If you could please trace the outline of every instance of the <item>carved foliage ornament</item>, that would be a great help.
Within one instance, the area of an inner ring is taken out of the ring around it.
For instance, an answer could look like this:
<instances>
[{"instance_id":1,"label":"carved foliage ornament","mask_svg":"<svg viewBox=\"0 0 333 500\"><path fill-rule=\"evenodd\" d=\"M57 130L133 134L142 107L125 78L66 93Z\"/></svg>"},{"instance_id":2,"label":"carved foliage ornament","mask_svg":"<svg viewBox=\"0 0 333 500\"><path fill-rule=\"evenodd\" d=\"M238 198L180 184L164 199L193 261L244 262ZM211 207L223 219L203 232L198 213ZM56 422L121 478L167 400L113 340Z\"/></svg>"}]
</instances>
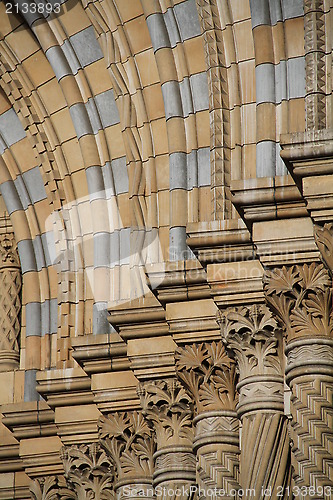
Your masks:
<instances>
[{"instance_id":1,"label":"carved foliage ornament","mask_svg":"<svg viewBox=\"0 0 333 500\"><path fill-rule=\"evenodd\" d=\"M273 311L277 314L283 325L286 329L288 340L296 337L317 335L322 336L331 336L333 329L332 306L331 279L327 271L321 263L320 265L313 263L311 265L295 266L279 268L272 271L267 271L264 280L264 287L266 294L266 299Z\"/></svg>"},{"instance_id":2,"label":"carved foliage ornament","mask_svg":"<svg viewBox=\"0 0 333 500\"><path fill-rule=\"evenodd\" d=\"M143 410L143 414L153 425L155 430L158 447L160 449L166 446L182 444L191 445L193 438L192 419L193 407L191 399L179 382L175 380L170 380L166 381L156 381L140 384L138 388L138 392Z\"/></svg>"},{"instance_id":3,"label":"carved foliage ornament","mask_svg":"<svg viewBox=\"0 0 333 500\"><path fill-rule=\"evenodd\" d=\"M241 379L251 375L276 374L281 374L281 369L277 350L278 344L276 335L277 324L268 308L264 305L255 305L248 307L230 308L223 312L219 311L217 319L221 329L222 339L230 350L233 352L237 360Z\"/></svg>"},{"instance_id":4,"label":"carved foliage ornament","mask_svg":"<svg viewBox=\"0 0 333 500\"><path fill-rule=\"evenodd\" d=\"M101 444L115 466L118 480L128 476L136 478L152 476L153 470L153 456L155 449L155 444L153 440L153 432L144 419L141 413L137 412L127 413L120 413L110 414L107 418L101 417L99 421L99 434Z\"/></svg>"},{"instance_id":5,"label":"carved foliage ornament","mask_svg":"<svg viewBox=\"0 0 333 500\"><path fill-rule=\"evenodd\" d=\"M106 455L104 450L101 450L98 444L93 443L90 445L82 445L78 446L64 447L61 452L61 457L65 472L65 478L75 491L77 500L88 500L92 499L109 500L115 497L112 489L113 477L113 470L111 462Z\"/></svg>"},{"instance_id":6,"label":"carved foliage ornament","mask_svg":"<svg viewBox=\"0 0 333 500\"><path fill-rule=\"evenodd\" d=\"M333 272L333 223L328 223L322 227L318 225L314 225L314 234L317 245L321 253L322 258L324 262L329 269L332 274Z\"/></svg>"},{"instance_id":7,"label":"carved foliage ornament","mask_svg":"<svg viewBox=\"0 0 333 500\"><path fill-rule=\"evenodd\" d=\"M228 357L222 344L213 342L212 344L206 343L188 345L183 348L179 348L176 353L176 365L178 377L196 401L196 410L198 414L204 411L227 410L235 410L235 401L236 397L235 390L235 379L236 375L235 362Z\"/></svg>"},{"instance_id":8,"label":"carved foliage ornament","mask_svg":"<svg viewBox=\"0 0 333 500\"><path fill-rule=\"evenodd\" d=\"M74 500L77 498L74 491L71 490L66 487L66 483L64 477L55 476L53 475L40 478L33 480L30 485L30 492L32 500Z\"/></svg>"}]
</instances>

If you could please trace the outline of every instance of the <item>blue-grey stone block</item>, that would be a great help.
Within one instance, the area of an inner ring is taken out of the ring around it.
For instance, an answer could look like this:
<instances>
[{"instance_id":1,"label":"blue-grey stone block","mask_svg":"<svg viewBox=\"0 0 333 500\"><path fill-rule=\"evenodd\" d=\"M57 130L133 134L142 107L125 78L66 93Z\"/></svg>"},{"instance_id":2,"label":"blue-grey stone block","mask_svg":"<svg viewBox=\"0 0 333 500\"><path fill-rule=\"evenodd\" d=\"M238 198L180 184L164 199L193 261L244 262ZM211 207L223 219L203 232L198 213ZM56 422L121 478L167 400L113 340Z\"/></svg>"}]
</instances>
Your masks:
<instances>
[{"instance_id":1,"label":"blue-grey stone block","mask_svg":"<svg viewBox=\"0 0 333 500\"><path fill-rule=\"evenodd\" d=\"M116 193L119 194L128 192L129 188L129 184L127 168L126 163L126 157L121 157L112 161L111 164Z\"/></svg>"},{"instance_id":2,"label":"blue-grey stone block","mask_svg":"<svg viewBox=\"0 0 333 500\"><path fill-rule=\"evenodd\" d=\"M54 265L56 261L57 257L55 242L54 234L52 230L42 234L41 238L44 251L44 256L47 267L48 266Z\"/></svg>"},{"instance_id":3,"label":"blue-grey stone block","mask_svg":"<svg viewBox=\"0 0 333 500\"><path fill-rule=\"evenodd\" d=\"M181 97L180 92L179 83L174 81L170 81L162 84L162 91L164 103L165 112L166 120L173 117L183 117L183 113Z\"/></svg>"},{"instance_id":4,"label":"blue-grey stone block","mask_svg":"<svg viewBox=\"0 0 333 500\"><path fill-rule=\"evenodd\" d=\"M21 265L22 273L30 271L37 271L36 259L35 257L34 248L31 240L23 240L18 242L17 246Z\"/></svg>"},{"instance_id":5,"label":"blue-grey stone block","mask_svg":"<svg viewBox=\"0 0 333 500\"><path fill-rule=\"evenodd\" d=\"M187 159L185 153L172 153L169 157L169 170L170 186L170 190L177 189L187 189Z\"/></svg>"},{"instance_id":6,"label":"blue-grey stone block","mask_svg":"<svg viewBox=\"0 0 333 500\"><path fill-rule=\"evenodd\" d=\"M92 134L93 132L91 125L85 105L82 103L73 104L69 109L78 139L85 135Z\"/></svg>"},{"instance_id":7,"label":"blue-grey stone block","mask_svg":"<svg viewBox=\"0 0 333 500\"><path fill-rule=\"evenodd\" d=\"M263 141L258 143L256 147L256 169L257 177L270 177L275 176L276 168L276 143L272 141Z\"/></svg>"},{"instance_id":8,"label":"blue-grey stone block","mask_svg":"<svg viewBox=\"0 0 333 500\"><path fill-rule=\"evenodd\" d=\"M52 334L57 333L58 323L58 303L57 299L52 299L48 302L50 302L50 333Z\"/></svg>"},{"instance_id":9,"label":"blue-grey stone block","mask_svg":"<svg viewBox=\"0 0 333 500\"><path fill-rule=\"evenodd\" d=\"M111 254L110 261L110 267L112 268L120 264L120 237L119 230L116 230L110 233L110 256Z\"/></svg>"},{"instance_id":10,"label":"blue-grey stone block","mask_svg":"<svg viewBox=\"0 0 333 500\"><path fill-rule=\"evenodd\" d=\"M286 100L288 96L287 75L287 66L286 61L282 60L279 64L275 65L275 87L276 95L275 93L276 104L280 103L284 100Z\"/></svg>"},{"instance_id":11,"label":"blue-grey stone block","mask_svg":"<svg viewBox=\"0 0 333 500\"><path fill-rule=\"evenodd\" d=\"M109 90L95 96L95 101L97 105L98 110L101 121L104 128L109 126L114 125L120 122L119 112L114 96L113 90Z\"/></svg>"},{"instance_id":12,"label":"blue-grey stone block","mask_svg":"<svg viewBox=\"0 0 333 500\"><path fill-rule=\"evenodd\" d=\"M96 104L94 100L95 99L89 99L87 103L85 104L88 114L93 132L95 134L97 134L100 129L101 131L103 127L100 118Z\"/></svg>"},{"instance_id":13,"label":"blue-grey stone block","mask_svg":"<svg viewBox=\"0 0 333 500\"><path fill-rule=\"evenodd\" d=\"M43 14L41 13L36 12L32 12L32 9L28 8L27 10L25 0L16 0L15 4L18 4L21 16L22 16L30 27L31 27L33 23L40 19L43 19Z\"/></svg>"},{"instance_id":14,"label":"blue-grey stone block","mask_svg":"<svg viewBox=\"0 0 333 500\"><path fill-rule=\"evenodd\" d=\"M42 316L41 311L41 304L38 302L31 302L26 305L26 336L41 336L41 320Z\"/></svg>"},{"instance_id":15,"label":"blue-grey stone block","mask_svg":"<svg viewBox=\"0 0 333 500\"><path fill-rule=\"evenodd\" d=\"M194 113L194 110L192 98L192 92L191 90L189 78L186 77L179 85L181 97L182 106L183 112L183 116L186 117L190 115L188 114Z\"/></svg>"},{"instance_id":16,"label":"blue-grey stone block","mask_svg":"<svg viewBox=\"0 0 333 500\"><path fill-rule=\"evenodd\" d=\"M198 157L198 187L208 186L212 185L211 184L211 176L210 153L210 147L200 148L197 153Z\"/></svg>"},{"instance_id":17,"label":"blue-grey stone block","mask_svg":"<svg viewBox=\"0 0 333 500\"><path fill-rule=\"evenodd\" d=\"M2 155L7 148L7 146L4 140L0 134L0 155Z\"/></svg>"},{"instance_id":18,"label":"blue-grey stone block","mask_svg":"<svg viewBox=\"0 0 333 500\"><path fill-rule=\"evenodd\" d=\"M283 20L282 8L281 3L280 1L272 0L268 0L271 24L273 26L277 24L277 22L279 22Z\"/></svg>"},{"instance_id":19,"label":"blue-grey stone block","mask_svg":"<svg viewBox=\"0 0 333 500\"><path fill-rule=\"evenodd\" d=\"M24 179L20 174L15 180L14 183L16 190L18 194L23 207L26 211L27 207L32 204L27 188L25 184Z\"/></svg>"},{"instance_id":20,"label":"blue-grey stone block","mask_svg":"<svg viewBox=\"0 0 333 500\"><path fill-rule=\"evenodd\" d=\"M283 16L284 20L297 17L303 17L304 15L304 1L302 0L281 0L282 6Z\"/></svg>"},{"instance_id":21,"label":"blue-grey stone block","mask_svg":"<svg viewBox=\"0 0 333 500\"><path fill-rule=\"evenodd\" d=\"M102 174L103 176L106 193L106 197L107 199L115 195L115 187L114 183L113 174L110 162L106 162L106 163L102 168ZM125 161L125 166L126 164L126 157L123 157Z\"/></svg>"},{"instance_id":22,"label":"blue-grey stone block","mask_svg":"<svg viewBox=\"0 0 333 500\"><path fill-rule=\"evenodd\" d=\"M175 5L174 10L181 36L183 41L201 34L201 28L196 7L195 0L187 0L179 4Z\"/></svg>"},{"instance_id":23,"label":"blue-grey stone block","mask_svg":"<svg viewBox=\"0 0 333 500\"><path fill-rule=\"evenodd\" d=\"M167 31L169 36L170 44L172 48L176 46L177 44L181 42L181 38L178 26L176 21L174 9L170 8L165 11L164 15L163 15Z\"/></svg>"},{"instance_id":24,"label":"blue-grey stone block","mask_svg":"<svg viewBox=\"0 0 333 500\"><path fill-rule=\"evenodd\" d=\"M34 370L26 370L25 372L24 389L24 401L27 402L37 401L40 400L40 396L37 391L36 388L36 374L37 370L33 369Z\"/></svg>"},{"instance_id":25,"label":"blue-grey stone block","mask_svg":"<svg viewBox=\"0 0 333 500\"><path fill-rule=\"evenodd\" d=\"M170 47L170 42L167 31L163 16L161 13L157 13L151 15L147 17L147 23L154 52L161 48Z\"/></svg>"},{"instance_id":26,"label":"blue-grey stone block","mask_svg":"<svg viewBox=\"0 0 333 500\"><path fill-rule=\"evenodd\" d=\"M72 74L72 71L67 60L63 51L59 46L53 46L46 51L46 56L51 65L57 79L59 81L65 76Z\"/></svg>"},{"instance_id":27,"label":"blue-grey stone block","mask_svg":"<svg viewBox=\"0 0 333 500\"><path fill-rule=\"evenodd\" d=\"M190 190L198 186L198 159L197 150L192 150L187 156L187 189Z\"/></svg>"},{"instance_id":28,"label":"blue-grey stone block","mask_svg":"<svg viewBox=\"0 0 333 500\"><path fill-rule=\"evenodd\" d=\"M49 300L47 300L42 303L41 304L41 335L43 336L50 333L50 305Z\"/></svg>"},{"instance_id":29,"label":"blue-grey stone block","mask_svg":"<svg viewBox=\"0 0 333 500\"><path fill-rule=\"evenodd\" d=\"M130 237L131 233L130 232L130 228L124 228L119 231L120 242L120 264L122 265L131 263L130 262L131 242Z\"/></svg>"},{"instance_id":30,"label":"blue-grey stone block","mask_svg":"<svg viewBox=\"0 0 333 500\"><path fill-rule=\"evenodd\" d=\"M95 33L93 27L89 27L70 37L70 41L79 60L82 66L84 67L102 58L103 54L99 44L96 38Z\"/></svg>"},{"instance_id":31,"label":"blue-grey stone block","mask_svg":"<svg viewBox=\"0 0 333 500\"><path fill-rule=\"evenodd\" d=\"M39 167L35 167L25 172L22 176L25 184L29 193L31 201L34 203L46 199L47 197L42 176Z\"/></svg>"},{"instance_id":32,"label":"blue-grey stone block","mask_svg":"<svg viewBox=\"0 0 333 500\"><path fill-rule=\"evenodd\" d=\"M5 182L0 185L0 191L5 203L7 211L8 211L9 215L18 210L22 210L23 208L21 201L14 182L10 180Z\"/></svg>"},{"instance_id":33,"label":"blue-grey stone block","mask_svg":"<svg viewBox=\"0 0 333 500\"><path fill-rule=\"evenodd\" d=\"M61 47L65 57L73 75L76 75L81 67L81 65L73 48L69 40L65 40L65 41Z\"/></svg>"},{"instance_id":34,"label":"blue-grey stone block","mask_svg":"<svg viewBox=\"0 0 333 500\"><path fill-rule=\"evenodd\" d=\"M275 93L275 69L273 64L269 63L264 63L259 65L255 68L256 88L256 100L257 104L259 104L267 102L271 103L275 103L276 98Z\"/></svg>"},{"instance_id":35,"label":"blue-grey stone block","mask_svg":"<svg viewBox=\"0 0 333 500\"><path fill-rule=\"evenodd\" d=\"M169 244L170 248L169 253L171 261L187 260L191 254L190 250L186 243L186 227L171 227L169 233Z\"/></svg>"},{"instance_id":36,"label":"blue-grey stone block","mask_svg":"<svg viewBox=\"0 0 333 500\"><path fill-rule=\"evenodd\" d=\"M190 85L191 85L194 104L194 111L197 112L209 109L209 97L207 76L205 72L195 74L190 77Z\"/></svg>"},{"instance_id":37,"label":"blue-grey stone block","mask_svg":"<svg viewBox=\"0 0 333 500\"><path fill-rule=\"evenodd\" d=\"M304 97L306 92L306 86L305 81L306 77L305 72L305 57L300 57L294 58L287 60L288 89L288 95L289 99L294 98Z\"/></svg>"},{"instance_id":38,"label":"blue-grey stone block","mask_svg":"<svg viewBox=\"0 0 333 500\"><path fill-rule=\"evenodd\" d=\"M94 267L110 267L110 233L102 232L94 235L93 239L94 241Z\"/></svg>"},{"instance_id":39,"label":"blue-grey stone block","mask_svg":"<svg viewBox=\"0 0 333 500\"><path fill-rule=\"evenodd\" d=\"M261 25L270 25L271 23L269 4L267 0L250 0L250 4L251 18L252 28ZM273 0L273 1L277 3L277 0Z\"/></svg>"},{"instance_id":40,"label":"blue-grey stone block","mask_svg":"<svg viewBox=\"0 0 333 500\"><path fill-rule=\"evenodd\" d=\"M37 271L40 271L41 269L46 267L45 264L45 260L44 251L41 238L38 234L32 241L35 257L36 261Z\"/></svg>"},{"instance_id":41,"label":"blue-grey stone block","mask_svg":"<svg viewBox=\"0 0 333 500\"><path fill-rule=\"evenodd\" d=\"M86 169L86 174L90 200L105 199L106 195L104 182L103 178L102 169L100 166L91 166Z\"/></svg>"},{"instance_id":42,"label":"blue-grey stone block","mask_svg":"<svg viewBox=\"0 0 333 500\"><path fill-rule=\"evenodd\" d=\"M93 306L93 334L103 334L110 333L114 330L108 320L108 316L107 303L105 302L96 302Z\"/></svg>"},{"instance_id":43,"label":"blue-grey stone block","mask_svg":"<svg viewBox=\"0 0 333 500\"><path fill-rule=\"evenodd\" d=\"M27 136L18 117L15 111L12 108L0 115L0 134L8 147L19 141Z\"/></svg>"}]
</instances>

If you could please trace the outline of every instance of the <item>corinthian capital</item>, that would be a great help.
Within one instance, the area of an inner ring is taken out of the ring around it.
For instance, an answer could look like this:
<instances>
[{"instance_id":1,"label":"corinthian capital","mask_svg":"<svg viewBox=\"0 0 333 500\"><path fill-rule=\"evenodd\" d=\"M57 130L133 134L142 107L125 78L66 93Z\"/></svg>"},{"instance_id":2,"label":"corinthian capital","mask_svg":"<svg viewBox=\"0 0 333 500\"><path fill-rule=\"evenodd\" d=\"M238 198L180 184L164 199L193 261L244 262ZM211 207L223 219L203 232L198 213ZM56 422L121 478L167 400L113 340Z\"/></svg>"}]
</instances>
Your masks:
<instances>
[{"instance_id":1,"label":"corinthian capital","mask_svg":"<svg viewBox=\"0 0 333 500\"><path fill-rule=\"evenodd\" d=\"M93 443L90 445L85 445L66 447L62 448L61 457L65 472L65 477L71 489L75 490L77 500L89 500L93 498L104 500L109 500L114 498L113 485L113 468L111 463L104 450L103 451L97 443Z\"/></svg>"},{"instance_id":2,"label":"corinthian capital","mask_svg":"<svg viewBox=\"0 0 333 500\"><path fill-rule=\"evenodd\" d=\"M118 481L128 478L136 479L143 478L151 478L153 473L153 455L155 451L155 446L153 432L140 412L124 412L107 415L108 417L101 417L99 423L99 431L100 443L107 453L115 467L116 478Z\"/></svg>"},{"instance_id":3,"label":"corinthian capital","mask_svg":"<svg viewBox=\"0 0 333 500\"><path fill-rule=\"evenodd\" d=\"M223 312L219 311L217 320L220 326L222 338L228 349L232 351L237 361L241 380L247 377L255 375L281 374L281 370L280 361L278 355L277 324L268 308L264 305L253 305L249 307L230 308Z\"/></svg>"},{"instance_id":4,"label":"corinthian capital","mask_svg":"<svg viewBox=\"0 0 333 500\"><path fill-rule=\"evenodd\" d=\"M267 302L271 308L277 315L286 330L288 341L301 337L325 336L331 337L333 329L332 306L331 279L328 272L322 264L311 263L311 265L305 264L302 266L295 265L290 267L277 268L272 271L267 271L264 277L264 288Z\"/></svg>"},{"instance_id":5,"label":"corinthian capital","mask_svg":"<svg viewBox=\"0 0 333 500\"><path fill-rule=\"evenodd\" d=\"M321 254L321 256L325 264L332 274L333 272L333 223L328 223L323 226L316 225L314 227L314 234L316 243Z\"/></svg>"},{"instance_id":6,"label":"corinthian capital","mask_svg":"<svg viewBox=\"0 0 333 500\"><path fill-rule=\"evenodd\" d=\"M179 348L176 353L176 367L178 377L196 402L196 414L209 411L226 410L235 410L236 388L235 378L236 376L234 360L230 359L227 354L222 343L211 342L213 343L205 343L188 345L183 348Z\"/></svg>"},{"instance_id":7,"label":"corinthian capital","mask_svg":"<svg viewBox=\"0 0 333 500\"><path fill-rule=\"evenodd\" d=\"M192 446L193 435L192 422L193 409L192 400L178 381L172 379L167 381L153 381L140 384L138 391L144 416L152 423L155 429L158 449L173 445L183 445Z\"/></svg>"}]
</instances>

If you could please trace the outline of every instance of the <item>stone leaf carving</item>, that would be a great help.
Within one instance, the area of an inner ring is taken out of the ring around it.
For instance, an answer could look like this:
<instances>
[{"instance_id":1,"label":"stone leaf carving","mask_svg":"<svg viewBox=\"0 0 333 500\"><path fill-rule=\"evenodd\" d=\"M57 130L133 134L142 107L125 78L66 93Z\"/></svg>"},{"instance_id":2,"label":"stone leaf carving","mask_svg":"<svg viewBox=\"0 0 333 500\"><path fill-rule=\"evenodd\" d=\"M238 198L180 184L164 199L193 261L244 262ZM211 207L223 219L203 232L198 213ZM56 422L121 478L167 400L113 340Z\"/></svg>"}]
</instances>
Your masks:
<instances>
[{"instance_id":1,"label":"stone leaf carving","mask_svg":"<svg viewBox=\"0 0 333 500\"><path fill-rule=\"evenodd\" d=\"M104 450L103 451L97 443L93 443L89 445L85 445L66 447L62 447L61 456L65 472L65 477L70 486L75 490L77 500L88 500L92 499L109 500L114 498L113 487L113 468L111 463Z\"/></svg>"},{"instance_id":2,"label":"stone leaf carving","mask_svg":"<svg viewBox=\"0 0 333 500\"><path fill-rule=\"evenodd\" d=\"M14 237L14 233L7 233L0 235L0 267L12 267L12 266L20 268L20 264L18 255L17 250L17 246Z\"/></svg>"},{"instance_id":3,"label":"stone leaf carving","mask_svg":"<svg viewBox=\"0 0 333 500\"><path fill-rule=\"evenodd\" d=\"M32 500L74 500L77 498L74 491L71 490L66 487L66 483L64 478L62 477L51 475L53 476L47 476L33 480L30 484L29 488Z\"/></svg>"},{"instance_id":4,"label":"stone leaf carving","mask_svg":"<svg viewBox=\"0 0 333 500\"><path fill-rule=\"evenodd\" d=\"M266 295L266 299L271 308L277 315L286 329L288 340L300 336L311 336L316 335L331 336L333 327L332 312L332 304L331 281L329 274L322 264L311 263L311 265L305 264L302 266L294 265L296 266L278 268L272 271L266 271L264 278L264 288Z\"/></svg>"},{"instance_id":5,"label":"stone leaf carving","mask_svg":"<svg viewBox=\"0 0 333 500\"><path fill-rule=\"evenodd\" d=\"M253 375L276 374L281 375L281 370L280 361L278 355L278 343L276 335L277 328L277 324L267 306L263 305L253 305L249 307L230 308L223 312L219 311L217 319L221 329L222 339L230 350L233 352L237 360L241 379Z\"/></svg>"},{"instance_id":6,"label":"stone leaf carving","mask_svg":"<svg viewBox=\"0 0 333 500\"><path fill-rule=\"evenodd\" d=\"M141 413L137 412L127 413L129 412L111 414L106 417L101 417L99 421L99 432L100 442L115 466L116 474L118 480L128 477L136 478L145 477L151 477L153 473L153 456L155 449L155 444L153 438L153 432L143 417Z\"/></svg>"},{"instance_id":7,"label":"stone leaf carving","mask_svg":"<svg viewBox=\"0 0 333 500\"><path fill-rule=\"evenodd\" d=\"M143 411L143 415L153 424L156 434L157 445L159 449L165 446L183 444L188 445L192 445L193 435L192 421L193 407L192 400L178 381L174 380L162 381L157 381L147 382L139 385L138 389L138 393Z\"/></svg>"},{"instance_id":8,"label":"stone leaf carving","mask_svg":"<svg viewBox=\"0 0 333 500\"><path fill-rule=\"evenodd\" d=\"M320 251L323 260L326 265L332 274L333 272L333 223L328 223L322 227L318 225L314 225L314 234L316 243Z\"/></svg>"},{"instance_id":9,"label":"stone leaf carving","mask_svg":"<svg viewBox=\"0 0 333 500\"><path fill-rule=\"evenodd\" d=\"M222 410L235 410L235 404L236 394L235 387L236 383L235 379L236 377L235 362L228 357L222 343L211 342L211 344L207 343L188 345L183 348L178 348L176 355L176 363L177 375L196 402L196 412Z\"/></svg>"}]
</instances>

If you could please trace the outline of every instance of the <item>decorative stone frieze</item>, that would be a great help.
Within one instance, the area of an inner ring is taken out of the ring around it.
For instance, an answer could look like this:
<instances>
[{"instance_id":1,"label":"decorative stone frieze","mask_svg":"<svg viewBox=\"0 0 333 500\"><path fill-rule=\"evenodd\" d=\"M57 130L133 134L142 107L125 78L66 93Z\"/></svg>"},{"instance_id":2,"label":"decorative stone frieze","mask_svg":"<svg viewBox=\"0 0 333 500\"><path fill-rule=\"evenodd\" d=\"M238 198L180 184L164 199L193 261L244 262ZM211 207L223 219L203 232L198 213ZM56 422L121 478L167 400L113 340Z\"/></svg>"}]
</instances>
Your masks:
<instances>
[{"instance_id":1,"label":"decorative stone frieze","mask_svg":"<svg viewBox=\"0 0 333 500\"><path fill-rule=\"evenodd\" d=\"M0 371L6 371L18 368L19 364L20 321L21 309L21 299L20 297L22 284L21 271L16 244L13 233L0 234Z\"/></svg>"},{"instance_id":2,"label":"decorative stone frieze","mask_svg":"<svg viewBox=\"0 0 333 500\"><path fill-rule=\"evenodd\" d=\"M267 272L264 281L267 302L279 318L286 331L287 343L286 351L287 357L286 380L292 392L291 401L292 422L290 428L292 443L292 460L294 481L297 486L312 487L319 492L324 486L333 486L333 462L330 445L333 441L333 431L331 426L333 383L333 334L332 297L331 280L328 272L321 263L309 265L286 267Z\"/></svg>"},{"instance_id":3,"label":"decorative stone frieze","mask_svg":"<svg viewBox=\"0 0 333 500\"><path fill-rule=\"evenodd\" d=\"M61 452L61 457L64 467L66 480L70 489L74 490L77 500L89 500L93 498L101 500L109 500L114 498L113 483L113 468L111 463L104 450L103 451L97 443L93 443L90 445L82 445L78 446L64 447Z\"/></svg>"},{"instance_id":4,"label":"decorative stone frieze","mask_svg":"<svg viewBox=\"0 0 333 500\"><path fill-rule=\"evenodd\" d=\"M177 491L179 492L178 500L190 498L189 487L195 483L195 457L192 451L193 445L193 427L192 423L193 409L192 400L180 383L176 380L171 379L166 381L159 380L140 384L138 388L138 392L143 410L143 414L153 427L156 434L157 449L154 455L155 467L153 478L157 493L155 498L160 499L174 498L171 493Z\"/></svg>"},{"instance_id":5,"label":"decorative stone frieze","mask_svg":"<svg viewBox=\"0 0 333 500\"><path fill-rule=\"evenodd\" d=\"M135 411L131 413L125 412L111 414L106 417L101 417L99 423L99 430L100 442L114 466L115 470L115 480L114 489L118 499L124 498L128 498L128 491L131 490L131 499L142 498L143 494L137 497L133 490L139 490L144 493L145 498L153 498L153 492L152 482L155 446L153 432L140 412Z\"/></svg>"},{"instance_id":6,"label":"decorative stone frieze","mask_svg":"<svg viewBox=\"0 0 333 500\"><path fill-rule=\"evenodd\" d=\"M236 379L235 362L227 356L222 343L214 342L188 345L183 348L178 348L176 355L177 376L195 401L195 411L196 415L194 419L195 428L194 447L197 457L197 480L199 488L198 498L212 498L208 493L200 495L200 491L208 492L215 488L224 491L226 499L231 491L239 488L238 480L239 472L239 423L235 408L237 398L236 391Z\"/></svg>"},{"instance_id":7,"label":"decorative stone frieze","mask_svg":"<svg viewBox=\"0 0 333 500\"><path fill-rule=\"evenodd\" d=\"M220 325L222 338L228 349L236 360L239 374L239 380L237 387L239 393L238 414L242 422L241 465L240 482L242 488L251 488L258 492L271 487L276 498L278 486L287 486L288 475L289 451L286 420L284 414L284 390L282 368L281 364L282 356L280 333L276 322L266 305L253 305L249 307L231 308L218 313L218 321Z\"/></svg>"}]
</instances>

